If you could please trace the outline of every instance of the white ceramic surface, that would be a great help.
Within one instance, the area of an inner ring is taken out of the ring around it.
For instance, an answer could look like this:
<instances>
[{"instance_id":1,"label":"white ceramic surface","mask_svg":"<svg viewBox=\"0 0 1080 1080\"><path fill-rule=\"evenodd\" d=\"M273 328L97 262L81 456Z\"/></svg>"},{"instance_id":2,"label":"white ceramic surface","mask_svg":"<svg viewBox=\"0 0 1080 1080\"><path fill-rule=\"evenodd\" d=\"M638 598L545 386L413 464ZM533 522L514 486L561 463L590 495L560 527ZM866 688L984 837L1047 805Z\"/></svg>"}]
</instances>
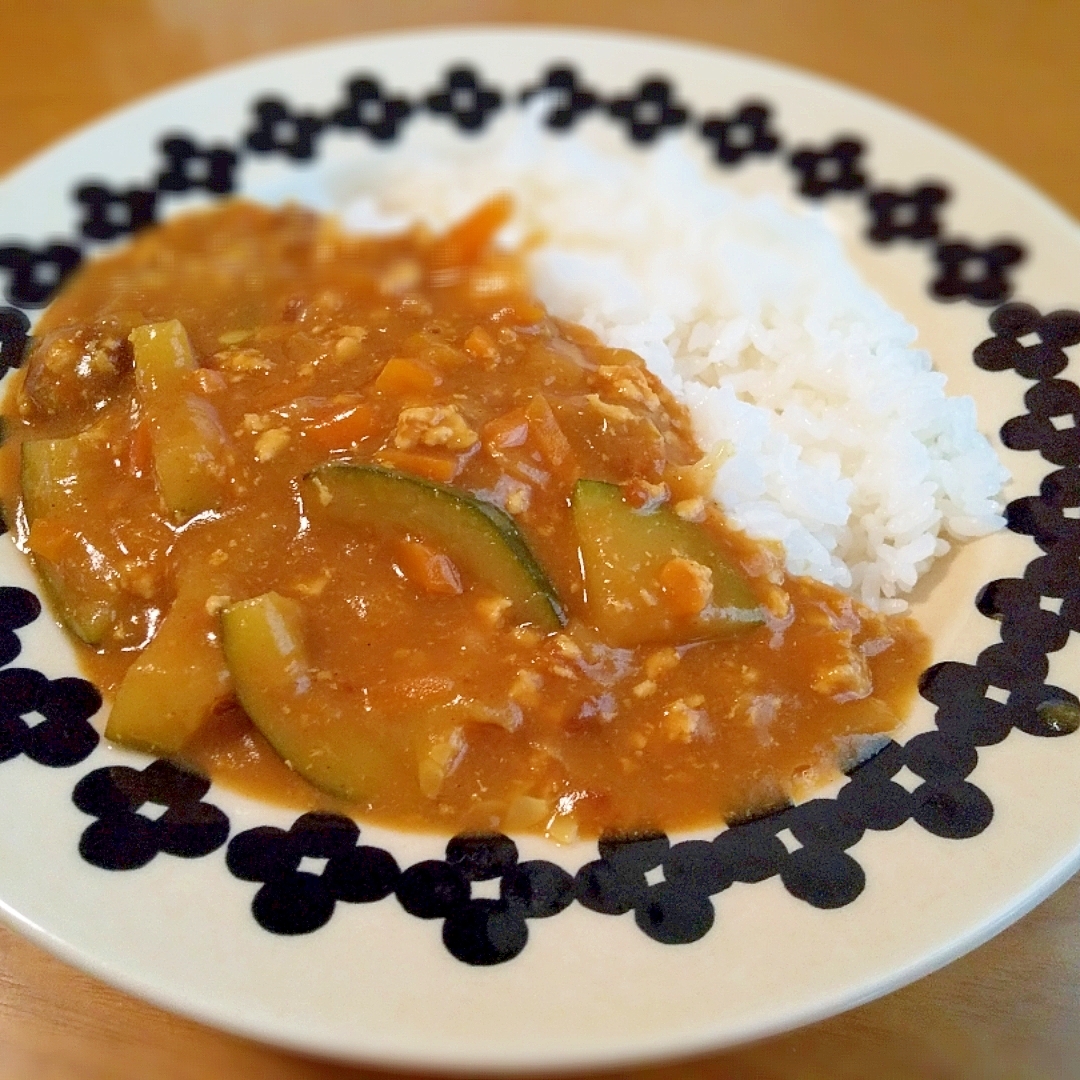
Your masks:
<instances>
[{"instance_id":1,"label":"white ceramic surface","mask_svg":"<svg viewBox=\"0 0 1080 1080\"><path fill-rule=\"evenodd\" d=\"M820 1018L894 989L970 949L1028 910L1080 866L1080 735L1049 739L1015 731L982 749L969 779L994 807L990 825L969 839L945 839L909 819L894 829L869 830L847 851L865 873L865 887L853 901L828 910L795 898L776 873L757 883L736 883L712 896L715 924L692 944L662 944L639 929L633 914L603 915L576 902L552 917L528 920L528 943L517 957L489 967L463 963L442 945L440 920L409 916L392 895L373 903L339 903L322 929L295 935L270 934L250 914L258 884L230 874L223 846L194 859L160 853L140 869L104 871L79 856L79 841L92 820L71 802L76 782L106 765L146 766L150 760L104 745L69 767L47 767L20 753L0 763L0 906L11 924L69 961L167 1008L270 1042L357 1060L466 1071L587 1066L654 1058L736 1043ZM866 190L908 190L929 179L947 184L952 196L939 213L943 239L965 238L980 246L1007 236L1024 245L1026 259L1009 273L1014 297L1045 311L1080 307L1080 231L1033 189L968 146L891 107L806 75L746 57L653 39L584 32L470 29L353 39L275 56L213 74L137 103L66 139L0 183L0 242L31 246L78 237L83 212L70 193L90 179L117 190L152 185L163 167L160 137L180 131L201 145L243 146L256 99L275 95L300 112L329 113L345 103L343 86L357 74L372 73L386 90L417 102L443 85L446 69L461 62L503 93L505 111L555 63L566 62L604 99L633 93L645 77L664 77L693 114L685 138L710 114L728 116L750 99L766 102L783 147L716 173L744 190L796 191L790 151L851 135L863 141L867 189L821 201L868 279L913 322L955 391L976 396L981 423L1013 474L1009 499L1036 494L1040 478L1055 468L1034 452L1004 450L997 435L1002 423L1025 412L1022 396L1035 380L975 366L971 351L988 336L989 306L932 299L926 287L938 275L931 242L868 243ZM935 659L969 665L999 638L1000 624L975 610L975 595L991 579L1018 578L1039 552L1030 537L1007 532L966 546L922 590L916 612L935 640ZM396 144L376 145L360 132L336 131L312 160L245 154L237 172L241 191L265 197L335 190ZM35 667L51 679L77 674L67 643L44 615L18 631L23 650L10 667ZM258 825L288 828L296 816L214 788L204 798L228 815L231 838ZM446 838L398 835L362 825L362 842L391 852L400 868L444 856ZM521 859L545 859L573 873L598 855L595 843L559 848L535 838L518 838ZM1050 657L1049 684L1078 691L1076 635ZM0 585L34 589L30 574L7 537L0 539ZM934 727L934 708L922 700L898 742ZM595 111L581 125L623 130L612 115ZM913 791L921 780L908 770L895 778ZM189 200L161 194L165 213Z\"/></svg>"}]
</instances>

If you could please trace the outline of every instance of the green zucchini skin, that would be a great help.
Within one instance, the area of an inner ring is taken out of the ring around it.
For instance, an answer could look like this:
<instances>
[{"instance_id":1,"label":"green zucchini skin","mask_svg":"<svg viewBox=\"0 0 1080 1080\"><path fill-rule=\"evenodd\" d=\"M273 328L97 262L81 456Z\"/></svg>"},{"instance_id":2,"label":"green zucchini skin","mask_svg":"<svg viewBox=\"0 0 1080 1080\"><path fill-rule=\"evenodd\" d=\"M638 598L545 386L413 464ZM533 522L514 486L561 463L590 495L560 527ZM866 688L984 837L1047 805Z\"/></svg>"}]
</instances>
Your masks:
<instances>
[{"instance_id":1,"label":"green zucchini skin","mask_svg":"<svg viewBox=\"0 0 1080 1080\"><path fill-rule=\"evenodd\" d=\"M40 518L60 516L79 503L83 496L80 490L80 464L86 452L87 438L82 434L66 438L26 441L21 445L20 483L24 516L29 527ZM99 646L116 622L115 594L105 579L113 573L109 567L94 567L88 554L81 564L68 570L39 555L32 556L41 579L60 619L79 639L91 646Z\"/></svg>"},{"instance_id":2,"label":"green zucchini skin","mask_svg":"<svg viewBox=\"0 0 1080 1080\"><path fill-rule=\"evenodd\" d=\"M24 510L28 523L32 524L34 520L61 512L78 501L79 465L85 441L77 435L67 438L28 440L20 446L21 462L20 481Z\"/></svg>"},{"instance_id":3,"label":"green zucchini skin","mask_svg":"<svg viewBox=\"0 0 1080 1080\"><path fill-rule=\"evenodd\" d=\"M246 714L286 763L318 789L339 798L362 805L402 781L403 771L390 752L379 745L377 731L386 718L367 717L354 699L314 680L308 664L301 609L295 600L270 592L232 605L222 612L222 645L235 692Z\"/></svg>"},{"instance_id":4,"label":"green zucchini skin","mask_svg":"<svg viewBox=\"0 0 1080 1080\"><path fill-rule=\"evenodd\" d=\"M547 631L559 630L567 618L552 582L530 550L514 520L500 509L458 489L378 465L334 463L320 467L304 477L304 507L312 517L325 516L340 522L405 531L436 541L462 570L495 589L512 601L511 616Z\"/></svg>"},{"instance_id":5,"label":"green zucchini skin","mask_svg":"<svg viewBox=\"0 0 1080 1080\"><path fill-rule=\"evenodd\" d=\"M594 480L579 480L572 493L572 510L579 541L586 591L586 607L589 618L611 644L628 647L652 641L678 643L728 636L752 629L765 621L763 611L745 575L729 562L704 526L681 518L665 505L645 512L627 504L618 485ZM700 614L691 618L674 618L659 601L658 574L665 563L676 556L692 560L712 571L712 600Z\"/></svg>"}]
</instances>

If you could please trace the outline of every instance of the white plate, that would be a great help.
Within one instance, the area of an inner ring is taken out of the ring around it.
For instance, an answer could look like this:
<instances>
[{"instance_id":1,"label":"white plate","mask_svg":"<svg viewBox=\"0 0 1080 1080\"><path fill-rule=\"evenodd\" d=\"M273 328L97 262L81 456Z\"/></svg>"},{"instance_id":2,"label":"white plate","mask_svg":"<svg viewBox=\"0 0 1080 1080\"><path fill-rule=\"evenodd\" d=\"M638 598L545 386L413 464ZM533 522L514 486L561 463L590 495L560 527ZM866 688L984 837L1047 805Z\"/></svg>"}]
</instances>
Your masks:
<instances>
[{"instance_id":1,"label":"white plate","mask_svg":"<svg viewBox=\"0 0 1080 1080\"><path fill-rule=\"evenodd\" d=\"M27 278L27 253L55 245L97 250L106 228L72 192L89 181L110 192L151 191L162 214L184 204L160 141L169 134L238 154L237 188L258 194L326 188L395 146L359 129L323 127L310 158L250 148L255 101L273 96L297 113L326 118L349 104L345 84L364 72L415 108L400 130L419 120L463 140L472 91L462 81L453 115L430 111L451 67L467 67L502 96L495 113L519 108L520 91L540 84L551 65L570 65L601 102L579 122L621 133L629 152L648 154L653 143L624 140L631 124L605 103L635 96L643 79L661 79L689 114L683 135L709 145L703 122L731 120L746 102L763 102L780 145L715 170L737 187L800 193L799 149L825 150L841 137L861 143L856 187L821 197L857 264L889 301L915 323L954 391L970 393L1014 478L1008 493L1017 529L1030 522L1049 557L1017 530L973 543L938 572L917 612L934 639L936 673L898 745L809 811L797 810L665 856L665 841L599 856L595 843L559 848L532 837L517 841L521 870L510 870L514 851L492 844L450 867L445 838L401 835L364 826L362 844L387 854L344 855L356 838L325 827L312 831L306 848L276 832L236 838L259 826L291 827L295 816L214 788L202 797L214 810L190 811L202 793L178 789L158 765L131 785L149 760L95 742L84 716L93 706L77 676L69 648L45 615L33 619L33 580L6 537L0 544L0 618L6 620L0 710L0 898L6 918L36 941L100 977L174 1010L256 1038L316 1052L396 1065L468 1070L592 1066L713 1048L779 1031L853 1006L924 974L1001 930L1068 877L1080 860L1080 735L1049 738L1034 705L1077 689L1077 533L1080 398L1073 384L1050 380L1065 355L1033 335L979 354L1004 370L977 367L972 351L992 334L986 321L1007 293L1044 313L1080 307L1080 238L1075 225L1037 193L979 153L895 109L805 75L735 55L651 39L580 32L470 29L357 39L285 54L204 77L125 109L58 144L0 184L0 264L23 265L12 299L26 304L48 275ZM909 193L930 182L950 192L927 218L938 238L868 240L872 194ZM986 264L974 254L960 276L941 278L954 241L982 250L1007 239L1023 248L1023 259L984 285ZM331 866L360 892L332 903L323 862L297 863L338 843ZM255 879L254 854L291 861L275 887ZM528 881L537 889L534 909L491 899ZM435 879L450 883L442 915L408 914L433 898ZM982 606L1003 616L990 619L974 605L985 584L1026 574L1030 582L989 590ZM983 296L943 299L927 290L940 281ZM1069 330L1068 317L1041 323L1044 339ZM1038 496L1041 477L1062 467L1061 485ZM729 148L752 130L725 128ZM166 818L151 797L176 804Z\"/></svg>"}]
</instances>

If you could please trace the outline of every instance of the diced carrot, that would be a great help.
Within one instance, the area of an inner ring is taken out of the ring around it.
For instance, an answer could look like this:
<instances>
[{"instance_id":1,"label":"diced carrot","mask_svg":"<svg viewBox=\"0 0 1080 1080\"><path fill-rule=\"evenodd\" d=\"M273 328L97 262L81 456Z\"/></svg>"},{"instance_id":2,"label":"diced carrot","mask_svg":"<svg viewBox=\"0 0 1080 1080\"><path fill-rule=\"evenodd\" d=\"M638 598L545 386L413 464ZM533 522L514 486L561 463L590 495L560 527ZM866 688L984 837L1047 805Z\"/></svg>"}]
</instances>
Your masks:
<instances>
[{"instance_id":1,"label":"diced carrot","mask_svg":"<svg viewBox=\"0 0 1080 1080\"><path fill-rule=\"evenodd\" d=\"M436 595L460 595L463 590L459 572L450 558L420 541L406 538L398 544L398 563L408 579L424 591Z\"/></svg>"},{"instance_id":2,"label":"diced carrot","mask_svg":"<svg viewBox=\"0 0 1080 1080\"><path fill-rule=\"evenodd\" d=\"M481 326L476 325L462 343L464 348L474 359L489 361L497 360L498 352L496 344L490 333Z\"/></svg>"},{"instance_id":3,"label":"diced carrot","mask_svg":"<svg viewBox=\"0 0 1080 1080\"><path fill-rule=\"evenodd\" d=\"M525 410L529 425L529 434L548 463L554 470L561 470L570 463L573 456L572 448L560 426L546 398L541 394L537 394L529 403Z\"/></svg>"},{"instance_id":4,"label":"diced carrot","mask_svg":"<svg viewBox=\"0 0 1080 1080\"><path fill-rule=\"evenodd\" d=\"M521 293L510 297L498 310L489 317L492 322L522 325L530 325L539 322L547 313L545 307Z\"/></svg>"},{"instance_id":5,"label":"diced carrot","mask_svg":"<svg viewBox=\"0 0 1080 1080\"><path fill-rule=\"evenodd\" d=\"M513 211L513 200L509 194L503 193L489 199L437 240L433 246L430 258L431 265L436 268L458 267L474 263L483 250L488 247L495 235L510 217Z\"/></svg>"},{"instance_id":6,"label":"diced carrot","mask_svg":"<svg viewBox=\"0 0 1080 1080\"><path fill-rule=\"evenodd\" d=\"M698 615L710 601L713 591L711 569L693 560L681 557L676 557L667 561L661 568L658 575L665 603L670 611L676 616L689 617Z\"/></svg>"},{"instance_id":7,"label":"diced carrot","mask_svg":"<svg viewBox=\"0 0 1080 1080\"><path fill-rule=\"evenodd\" d=\"M530 431L528 418L525 410L518 408L489 421L481 428L481 437L485 447L493 452L523 445L528 437Z\"/></svg>"},{"instance_id":8,"label":"diced carrot","mask_svg":"<svg viewBox=\"0 0 1080 1080\"><path fill-rule=\"evenodd\" d=\"M153 466L153 453L150 429L148 422L145 418L137 423L132 430L128 444L125 464L128 472L136 477L141 477L147 474Z\"/></svg>"},{"instance_id":9,"label":"diced carrot","mask_svg":"<svg viewBox=\"0 0 1080 1080\"><path fill-rule=\"evenodd\" d=\"M374 383L375 389L381 392L397 395L428 395L441 381L439 376L416 361L409 358L395 357L387 361Z\"/></svg>"},{"instance_id":10,"label":"diced carrot","mask_svg":"<svg viewBox=\"0 0 1080 1080\"><path fill-rule=\"evenodd\" d=\"M53 518L37 518L31 526L28 538L28 545L34 554L53 563L59 563L76 545L76 532L69 526Z\"/></svg>"},{"instance_id":11,"label":"diced carrot","mask_svg":"<svg viewBox=\"0 0 1080 1080\"><path fill-rule=\"evenodd\" d=\"M410 473L440 482L447 482L453 479L459 470L460 464L457 458L390 448L385 448L376 454L376 460L380 463Z\"/></svg>"},{"instance_id":12,"label":"diced carrot","mask_svg":"<svg viewBox=\"0 0 1080 1080\"><path fill-rule=\"evenodd\" d=\"M369 405L363 404L343 405L325 419L319 419L304 429L305 436L318 446L329 451L347 449L374 433L376 427L375 410Z\"/></svg>"}]
</instances>

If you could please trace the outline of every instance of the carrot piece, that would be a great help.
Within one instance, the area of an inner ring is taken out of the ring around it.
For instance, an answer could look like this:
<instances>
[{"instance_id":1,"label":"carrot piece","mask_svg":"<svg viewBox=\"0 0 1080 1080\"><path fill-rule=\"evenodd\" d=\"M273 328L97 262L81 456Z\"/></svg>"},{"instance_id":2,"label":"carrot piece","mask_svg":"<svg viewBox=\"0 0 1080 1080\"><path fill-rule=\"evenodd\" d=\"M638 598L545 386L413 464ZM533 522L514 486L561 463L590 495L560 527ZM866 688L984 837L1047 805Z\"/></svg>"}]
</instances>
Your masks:
<instances>
[{"instance_id":1,"label":"carrot piece","mask_svg":"<svg viewBox=\"0 0 1080 1080\"><path fill-rule=\"evenodd\" d=\"M537 323L547 314L546 309L541 305L524 295L519 294L508 299L489 319L494 323L507 323L511 325L525 326Z\"/></svg>"},{"instance_id":2,"label":"carrot piece","mask_svg":"<svg viewBox=\"0 0 1080 1080\"><path fill-rule=\"evenodd\" d=\"M374 383L375 389L381 392L397 395L427 395L442 381L436 374L416 361L408 358L394 357L387 361Z\"/></svg>"},{"instance_id":3,"label":"carrot piece","mask_svg":"<svg viewBox=\"0 0 1080 1080\"><path fill-rule=\"evenodd\" d=\"M524 409L515 409L485 423L481 430L481 437L485 448L494 453L498 451L523 445L529 434L529 421Z\"/></svg>"},{"instance_id":4,"label":"carrot piece","mask_svg":"<svg viewBox=\"0 0 1080 1080\"><path fill-rule=\"evenodd\" d=\"M420 541L406 537L398 544L398 558L399 566L411 582L427 592L436 595L460 595L463 590L459 572L450 558Z\"/></svg>"},{"instance_id":5,"label":"carrot piece","mask_svg":"<svg viewBox=\"0 0 1080 1080\"><path fill-rule=\"evenodd\" d=\"M153 451L150 428L146 419L142 419L133 427L128 444L125 464L128 472L135 477L141 477L148 474L153 464Z\"/></svg>"},{"instance_id":6,"label":"carrot piece","mask_svg":"<svg viewBox=\"0 0 1080 1080\"><path fill-rule=\"evenodd\" d=\"M482 326L476 325L463 341L463 347L474 359L492 361L498 358L498 350L494 339Z\"/></svg>"},{"instance_id":7,"label":"carrot piece","mask_svg":"<svg viewBox=\"0 0 1080 1080\"><path fill-rule=\"evenodd\" d=\"M380 463L402 471L444 483L452 480L459 470L459 462L457 458L397 449L387 447L377 453L376 458Z\"/></svg>"},{"instance_id":8,"label":"carrot piece","mask_svg":"<svg viewBox=\"0 0 1080 1080\"><path fill-rule=\"evenodd\" d=\"M509 194L504 193L492 197L447 231L433 246L430 258L431 265L436 268L458 267L474 263L483 250L489 246L494 236L510 217L513 211L513 200Z\"/></svg>"},{"instance_id":9,"label":"carrot piece","mask_svg":"<svg viewBox=\"0 0 1080 1080\"><path fill-rule=\"evenodd\" d=\"M344 406L326 418L318 420L304 430L305 436L321 448L328 451L347 449L374 433L376 427L375 412L371 406L364 404L356 404L349 406Z\"/></svg>"},{"instance_id":10,"label":"carrot piece","mask_svg":"<svg viewBox=\"0 0 1080 1080\"><path fill-rule=\"evenodd\" d=\"M547 400L542 394L537 394L529 403L525 410L529 425L529 434L546 460L553 469L560 470L571 461L573 454L570 444L562 430Z\"/></svg>"},{"instance_id":11,"label":"carrot piece","mask_svg":"<svg viewBox=\"0 0 1080 1080\"><path fill-rule=\"evenodd\" d=\"M698 615L710 602L713 590L711 569L693 560L681 557L676 557L669 560L661 567L658 576L666 606L676 616L692 617Z\"/></svg>"}]
</instances>

